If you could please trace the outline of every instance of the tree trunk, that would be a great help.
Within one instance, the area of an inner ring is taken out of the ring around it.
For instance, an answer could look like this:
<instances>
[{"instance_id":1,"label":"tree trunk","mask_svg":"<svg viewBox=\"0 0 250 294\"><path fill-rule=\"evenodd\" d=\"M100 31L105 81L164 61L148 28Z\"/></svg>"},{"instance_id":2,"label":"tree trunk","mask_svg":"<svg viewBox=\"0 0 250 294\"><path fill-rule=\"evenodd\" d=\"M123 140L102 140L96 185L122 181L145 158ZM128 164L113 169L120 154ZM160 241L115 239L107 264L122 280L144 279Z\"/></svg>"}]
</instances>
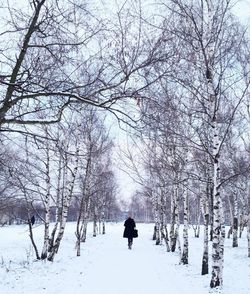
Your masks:
<instances>
[{"instance_id":1,"label":"tree trunk","mask_svg":"<svg viewBox=\"0 0 250 294\"><path fill-rule=\"evenodd\" d=\"M61 241L63 237L67 220L68 211L68 207L65 206L62 219L62 223L60 225L59 231L56 239L54 244L49 253L48 258L49 261L53 261L56 254L57 254Z\"/></svg>"},{"instance_id":2,"label":"tree trunk","mask_svg":"<svg viewBox=\"0 0 250 294\"><path fill-rule=\"evenodd\" d=\"M75 254L78 256L82 255L81 254L80 249L81 249L80 244L81 243L79 238L77 238L76 243L76 244L75 248L77 253Z\"/></svg>"},{"instance_id":3,"label":"tree trunk","mask_svg":"<svg viewBox=\"0 0 250 294\"><path fill-rule=\"evenodd\" d=\"M34 239L33 233L31 219L29 215L28 219L29 233L29 234L33 248L34 248L37 260L40 260L40 258L38 250L36 245Z\"/></svg>"},{"instance_id":4,"label":"tree trunk","mask_svg":"<svg viewBox=\"0 0 250 294\"><path fill-rule=\"evenodd\" d=\"M62 214L61 203L63 196L62 194L61 196L61 189L62 171L62 156L63 155L59 154L59 158L58 175L57 181L56 198L56 209L55 222L54 227L51 233L49 241L49 247L48 252L50 252L54 244L56 232L57 232L58 225L61 221Z\"/></svg>"},{"instance_id":5,"label":"tree trunk","mask_svg":"<svg viewBox=\"0 0 250 294\"><path fill-rule=\"evenodd\" d=\"M97 218L96 207L94 207L94 212L93 227L93 237L96 237L97 235Z\"/></svg>"},{"instance_id":6,"label":"tree trunk","mask_svg":"<svg viewBox=\"0 0 250 294\"><path fill-rule=\"evenodd\" d=\"M61 220L58 234L54 244L52 246L47 259L50 261L54 261L55 254L57 254L61 241L63 237L67 220L69 207L71 198L72 198L74 186L78 169L79 153L79 149L77 146L75 154L75 165L73 171L71 171L71 177L72 177L70 181L67 180L66 191L66 195L64 195L62 203L62 216Z\"/></svg>"},{"instance_id":7,"label":"tree trunk","mask_svg":"<svg viewBox=\"0 0 250 294\"><path fill-rule=\"evenodd\" d=\"M86 242L87 232L88 221L90 208L91 202L90 196L88 193L88 196L86 200L87 202L85 204L85 208L83 216L82 225L82 231L81 229L82 234L80 238L81 242Z\"/></svg>"},{"instance_id":8,"label":"tree trunk","mask_svg":"<svg viewBox=\"0 0 250 294\"><path fill-rule=\"evenodd\" d=\"M248 257L250 257L250 213L249 211L248 218L248 229L247 233L248 247Z\"/></svg>"},{"instance_id":9,"label":"tree trunk","mask_svg":"<svg viewBox=\"0 0 250 294\"><path fill-rule=\"evenodd\" d=\"M230 239L231 235L233 232L233 224L234 214L234 210L232 202L230 199L230 197L227 197L228 201L228 204L230 212L230 227L227 234L227 238Z\"/></svg>"},{"instance_id":10,"label":"tree trunk","mask_svg":"<svg viewBox=\"0 0 250 294\"><path fill-rule=\"evenodd\" d=\"M168 234L166 219L166 209L165 204L164 193L162 189L161 191L161 213L160 228L161 240L165 240L164 241L166 245L167 251L168 253L170 250Z\"/></svg>"},{"instance_id":11,"label":"tree trunk","mask_svg":"<svg viewBox=\"0 0 250 294\"><path fill-rule=\"evenodd\" d=\"M102 209L101 217L102 229L102 234L105 234L106 233L105 226L105 210L106 206L104 202Z\"/></svg>"},{"instance_id":12,"label":"tree trunk","mask_svg":"<svg viewBox=\"0 0 250 294\"><path fill-rule=\"evenodd\" d=\"M176 196L175 194L176 200L176 207L175 211L176 213L175 217L176 221L175 236L175 240L178 250L180 261L181 261L182 252L181 249L180 239L179 230L180 226L179 209L180 204L179 193L179 183L176 188Z\"/></svg>"},{"instance_id":13,"label":"tree trunk","mask_svg":"<svg viewBox=\"0 0 250 294\"><path fill-rule=\"evenodd\" d=\"M204 5L204 17L206 25L205 28L205 39L208 45L206 49L206 69L207 87L208 99L210 103L210 112L212 137L213 137L212 143L213 153L212 151L213 159L213 233L212 256L212 275L210 285L211 289L222 285L222 272L223 262L224 244L222 223L222 219L220 187L220 146L217 116L218 116L219 98L213 83L214 75L213 63L214 59L214 52L215 44L210 40L213 33L213 24L215 11L214 6L214 2L211 0L206 0L206 8Z\"/></svg>"},{"instance_id":14,"label":"tree trunk","mask_svg":"<svg viewBox=\"0 0 250 294\"><path fill-rule=\"evenodd\" d=\"M197 222L193 227L195 235L195 238L199 238L200 234L200 227L201 211L201 204L200 206L201 199L202 198L198 197L197 202L196 218L196 222Z\"/></svg>"},{"instance_id":15,"label":"tree trunk","mask_svg":"<svg viewBox=\"0 0 250 294\"><path fill-rule=\"evenodd\" d=\"M233 224L233 240L232 247L238 247L238 203L237 194L235 190L233 194L234 198L234 207Z\"/></svg>"},{"instance_id":16,"label":"tree trunk","mask_svg":"<svg viewBox=\"0 0 250 294\"><path fill-rule=\"evenodd\" d=\"M248 199L247 197L248 201L248 229L247 233L248 247L248 256L250 259L250 185L248 182L247 187L247 195Z\"/></svg>"},{"instance_id":17,"label":"tree trunk","mask_svg":"<svg viewBox=\"0 0 250 294\"><path fill-rule=\"evenodd\" d=\"M41 255L41 259L43 260L47 258L49 246L49 235L50 215L50 202L51 194L50 171L50 158L48 142L47 140L46 153L46 157L47 155L46 162L46 192L47 190L46 196L44 202L45 210L45 214L44 233L44 243Z\"/></svg>"},{"instance_id":18,"label":"tree trunk","mask_svg":"<svg viewBox=\"0 0 250 294\"><path fill-rule=\"evenodd\" d=\"M184 264L188 264L188 254L189 248L188 231L188 196L187 187L187 183L185 180L184 195L183 199L184 205L184 220L183 237L183 250L181 259L181 263Z\"/></svg>"},{"instance_id":19,"label":"tree trunk","mask_svg":"<svg viewBox=\"0 0 250 294\"><path fill-rule=\"evenodd\" d=\"M210 191L210 196L211 206L210 221L210 241L213 241L213 225L214 221L213 206L214 201L213 196L213 186L214 184L212 183Z\"/></svg>"},{"instance_id":20,"label":"tree trunk","mask_svg":"<svg viewBox=\"0 0 250 294\"><path fill-rule=\"evenodd\" d=\"M87 229L88 223L87 219L84 219L83 226L82 234L81 238L81 242L84 242L82 243L86 242L87 233Z\"/></svg>"},{"instance_id":21,"label":"tree trunk","mask_svg":"<svg viewBox=\"0 0 250 294\"><path fill-rule=\"evenodd\" d=\"M92 154L91 152L91 148L90 148L87 160L85 175L82 191L81 200L78 215L76 229L75 236L76 234L76 244L77 256L80 256L80 250L81 242L85 242L86 238L86 230L85 222L87 221L89 205L90 205L90 189L89 185L91 172L91 158Z\"/></svg>"},{"instance_id":22,"label":"tree trunk","mask_svg":"<svg viewBox=\"0 0 250 294\"><path fill-rule=\"evenodd\" d=\"M223 279L224 261L224 245L226 233L225 228L224 214L222 200L220 200L220 204L221 218L220 223L221 221L221 234L219 247L220 249L220 278L221 284L222 286Z\"/></svg>"},{"instance_id":23,"label":"tree trunk","mask_svg":"<svg viewBox=\"0 0 250 294\"><path fill-rule=\"evenodd\" d=\"M106 232L105 225L105 221L102 221L102 234L105 234Z\"/></svg>"},{"instance_id":24,"label":"tree trunk","mask_svg":"<svg viewBox=\"0 0 250 294\"><path fill-rule=\"evenodd\" d=\"M154 225L153 235L152 240L155 241L156 239L156 225Z\"/></svg>"},{"instance_id":25,"label":"tree trunk","mask_svg":"<svg viewBox=\"0 0 250 294\"><path fill-rule=\"evenodd\" d=\"M204 217L204 242L203 251L202 266L202 270L201 274L204 275L208 274L208 269L209 263L208 265L209 257L209 249L208 245L209 241L209 233L208 235L209 229L209 214L205 214Z\"/></svg>"},{"instance_id":26,"label":"tree trunk","mask_svg":"<svg viewBox=\"0 0 250 294\"><path fill-rule=\"evenodd\" d=\"M170 233L170 246L171 252L175 252L176 246L175 230L176 218L176 203L175 190L176 190L174 187L173 192L173 194L171 196L171 216Z\"/></svg>"},{"instance_id":27,"label":"tree trunk","mask_svg":"<svg viewBox=\"0 0 250 294\"><path fill-rule=\"evenodd\" d=\"M212 256L212 276L210 286L212 288L222 285L222 277L224 249L224 240L225 228L223 224L222 215L223 217L222 208L221 198L220 191L220 167L219 144L218 132L216 118L214 115L213 128L214 134L213 145L214 167L213 184L214 190L213 195L214 193L213 202L213 233Z\"/></svg>"},{"instance_id":28,"label":"tree trunk","mask_svg":"<svg viewBox=\"0 0 250 294\"><path fill-rule=\"evenodd\" d=\"M82 227L83 229L82 222L82 218L83 210L81 206L83 205L83 199L82 197L81 202L79 212L77 220L76 231L75 233L76 237L76 246L77 256L80 256L80 248L82 232Z\"/></svg>"},{"instance_id":29,"label":"tree trunk","mask_svg":"<svg viewBox=\"0 0 250 294\"><path fill-rule=\"evenodd\" d=\"M155 244L157 245L160 245L160 224L159 219L157 219L155 225L155 237L156 235L155 242L156 240Z\"/></svg>"},{"instance_id":30,"label":"tree trunk","mask_svg":"<svg viewBox=\"0 0 250 294\"><path fill-rule=\"evenodd\" d=\"M161 240L164 240L165 244L166 244L167 252L171 251L170 250L168 234L167 226L165 217L164 217L166 213L165 211L164 213L164 209L165 208L161 207L161 217L160 228Z\"/></svg>"},{"instance_id":31,"label":"tree trunk","mask_svg":"<svg viewBox=\"0 0 250 294\"><path fill-rule=\"evenodd\" d=\"M159 204L159 197L157 189L156 188L154 192L153 190L154 195L153 200L154 213L155 225L154 229L153 240L155 240L155 244L158 245L160 245L161 242L160 237L160 227Z\"/></svg>"},{"instance_id":32,"label":"tree trunk","mask_svg":"<svg viewBox=\"0 0 250 294\"><path fill-rule=\"evenodd\" d=\"M207 161L206 180L207 178L206 185L206 192L203 198L202 199L202 204L201 209L202 207L202 213L204 217L204 233L203 250L202 265L202 269L201 274L204 275L208 274L209 270L209 220L209 213L210 209L209 208L209 200L211 196L211 171L210 166L209 157L208 156Z\"/></svg>"}]
</instances>

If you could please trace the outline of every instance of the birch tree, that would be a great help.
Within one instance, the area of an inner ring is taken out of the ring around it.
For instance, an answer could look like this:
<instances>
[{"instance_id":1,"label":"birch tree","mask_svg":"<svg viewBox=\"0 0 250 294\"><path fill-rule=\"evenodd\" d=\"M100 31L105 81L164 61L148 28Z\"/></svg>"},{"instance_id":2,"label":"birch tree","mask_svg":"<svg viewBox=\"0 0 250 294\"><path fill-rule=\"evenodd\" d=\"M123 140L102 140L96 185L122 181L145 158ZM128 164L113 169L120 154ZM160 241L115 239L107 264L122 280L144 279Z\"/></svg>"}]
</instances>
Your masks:
<instances>
[{"instance_id":1,"label":"birch tree","mask_svg":"<svg viewBox=\"0 0 250 294\"><path fill-rule=\"evenodd\" d=\"M207 129L210 134L211 142L206 150L213 161L213 251L212 255L213 259L211 287L216 287L222 284L223 256L224 230L222 206L220 169L220 159L224 141L227 135L229 127L233 120L237 109L245 96L246 87L242 87L243 76L238 73L238 80L229 78L232 68L232 64L237 64L236 46L240 46L243 34L238 26L233 23L229 5L231 1L202 1L196 4L192 2L179 1L177 0L164 5L177 17L179 16L180 22L171 22L173 27L172 32L183 45L185 56L181 57L181 71L177 72L177 82L189 90L191 96L197 98L200 104L200 109L205 113ZM225 121L225 113L221 108L223 101L230 101L227 116L229 119ZM196 72L197 78L192 75L188 77L187 72L192 68ZM230 100L233 92L236 97L236 103L232 103ZM235 93L234 90L237 84L241 89L240 93Z\"/></svg>"},{"instance_id":2,"label":"birch tree","mask_svg":"<svg viewBox=\"0 0 250 294\"><path fill-rule=\"evenodd\" d=\"M66 133L63 142L63 149L58 152L63 152L62 180L62 184L60 194L60 206L56 208L59 210L57 214L58 216L59 227L58 227L54 238L50 238L50 244L48 258L49 261L53 261L56 253L57 254L61 241L63 237L67 220L69 207L72 199L74 190L76 183L77 174L79 166L79 154L80 150L79 143L79 132L80 132L79 128L72 129L77 125L72 124L68 131L66 128Z\"/></svg>"},{"instance_id":3,"label":"birch tree","mask_svg":"<svg viewBox=\"0 0 250 294\"><path fill-rule=\"evenodd\" d=\"M80 244L86 240L87 225L90 217L92 215L94 219L94 236L96 236L97 222L102 204L105 206L106 202L101 194L108 192L102 190L109 181L109 179L105 177L105 183L103 183L104 172L103 165L110 158L109 154L112 147L112 143L108 137L108 133L105 129L103 121L98 116L95 110L90 109L86 115L87 119L85 122L84 131L82 135L82 142L83 158L81 159L80 166L81 173L80 177L81 185L81 192L78 198L79 203L79 207L76 230L76 244L77 256L80 256ZM104 166L107 167L107 162Z\"/></svg>"}]
</instances>

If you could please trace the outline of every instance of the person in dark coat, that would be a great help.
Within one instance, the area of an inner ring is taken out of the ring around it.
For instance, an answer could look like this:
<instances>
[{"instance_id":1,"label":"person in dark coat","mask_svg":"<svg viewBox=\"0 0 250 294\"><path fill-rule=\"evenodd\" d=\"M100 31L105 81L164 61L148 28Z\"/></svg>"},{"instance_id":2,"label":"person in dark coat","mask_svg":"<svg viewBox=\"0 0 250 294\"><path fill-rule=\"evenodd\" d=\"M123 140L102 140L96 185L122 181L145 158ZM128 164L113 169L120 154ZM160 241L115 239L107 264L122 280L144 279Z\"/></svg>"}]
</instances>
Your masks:
<instances>
[{"instance_id":1,"label":"person in dark coat","mask_svg":"<svg viewBox=\"0 0 250 294\"><path fill-rule=\"evenodd\" d=\"M123 235L124 238L128 238L128 248L131 249L132 247L134 232L134 230L136 226L134 219L129 216L126 220L124 224L125 227Z\"/></svg>"},{"instance_id":2,"label":"person in dark coat","mask_svg":"<svg viewBox=\"0 0 250 294\"><path fill-rule=\"evenodd\" d=\"M30 223L32 227L34 225L35 221L35 216L34 215L29 219L28 220L28 225Z\"/></svg>"}]
</instances>

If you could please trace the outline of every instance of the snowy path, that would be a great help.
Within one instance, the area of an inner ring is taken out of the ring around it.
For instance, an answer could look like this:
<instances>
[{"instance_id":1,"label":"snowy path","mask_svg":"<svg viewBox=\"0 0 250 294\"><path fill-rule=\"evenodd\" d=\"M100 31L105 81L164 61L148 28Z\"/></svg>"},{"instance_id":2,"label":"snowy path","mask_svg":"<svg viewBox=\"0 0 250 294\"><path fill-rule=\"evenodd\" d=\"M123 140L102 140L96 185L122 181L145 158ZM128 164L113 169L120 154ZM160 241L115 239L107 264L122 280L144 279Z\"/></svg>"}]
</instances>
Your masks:
<instances>
[{"instance_id":1,"label":"snowy path","mask_svg":"<svg viewBox=\"0 0 250 294\"><path fill-rule=\"evenodd\" d=\"M139 238L135 239L132 250L127 250L127 239L122 238L123 230L123 223L115 224L107 224L107 233L93 238L90 233L86 243L82 245L81 256L76 258L74 248L75 239L74 235L75 223L69 223L61 248L54 262L33 262L34 258L28 236L27 228L23 226L5 227L0 229L0 252L1 256L0 271L0 294L7 294L121 294L178 294L182 293L189 294L206 294L210 293L209 285L210 275L201 276L202 238L198 239L192 236L192 230L190 230L190 239L189 266L178 265L179 258L177 253L167 253L164 246L156 246L151 239L153 224L136 224L139 231ZM219 294L250 294L250 271L249 260L246 256L246 237L240 241L240 247L236 249L231 247L231 240L226 239L225 254L224 289ZM42 237L43 227L37 227L34 235L38 239Z\"/></svg>"},{"instance_id":2,"label":"snowy path","mask_svg":"<svg viewBox=\"0 0 250 294\"><path fill-rule=\"evenodd\" d=\"M160 277L159 266L158 262L160 261L161 257L155 258L155 254L152 254L152 242L149 241L149 235L143 235L139 238L134 240L134 244L132 250L127 250L127 240L121 238L121 235L114 234L105 236L105 243L103 247L99 249L97 262L92 266L87 274L83 289L93 294L107 293L111 294L146 293L154 293L154 290L159 288ZM159 294L162 292L156 291Z\"/></svg>"},{"instance_id":3,"label":"snowy path","mask_svg":"<svg viewBox=\"0 0 250 294\"><path fill-rule=\"evenodd\" d=\"M127 294L131 293L138 294L151 294L157 292L157 294L167 294L165 293L177 294L181 293L188 287L193 289L192 293L196 294L208 293L207 291L201 292L201 286L195 290L191 280L182 280L183 272L179 271L178 258L176 255L166 254L164 247L155 246L150 238L152 234L152 225L146 228L138 223L137 227L139 230L139 238L135 239L132 250L127 250L127 239L121 238L123 228L121 227L121 231L113 230L104 237L103 244L98 249L96 262L91 266L87 272L83 288L86 292L84 293L99 294L103 293L112 294Z\"/></svg>"}]
</instances>

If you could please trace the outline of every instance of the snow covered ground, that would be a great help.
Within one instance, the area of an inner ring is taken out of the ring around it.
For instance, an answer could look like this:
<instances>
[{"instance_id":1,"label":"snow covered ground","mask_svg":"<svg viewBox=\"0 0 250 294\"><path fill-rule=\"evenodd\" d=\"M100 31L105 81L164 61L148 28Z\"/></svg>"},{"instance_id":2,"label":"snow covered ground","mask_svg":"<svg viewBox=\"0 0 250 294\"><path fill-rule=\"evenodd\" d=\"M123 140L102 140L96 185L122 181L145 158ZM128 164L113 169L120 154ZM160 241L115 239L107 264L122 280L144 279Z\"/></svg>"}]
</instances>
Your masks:
<instances>
[{"instance_id":1,"label":"snow covered ground","mask_svg":"<svg viewBox=\"0 0 250 294\"><path fill-rule=\"evenodd\" d=\"M151 239L153 224L136 224L139 231L139 238L134 240L132 251L127 249L127 240L122 238L123 228L123 223L113 224L107 224L107 235L99 235L95 238L89 235L87 241L82 247L81 257L75 257L74 244L75 240L74 233L75 223L68 223L66 234L59 252L53 263L48 262L34 261L34 255L32 251L28 236L27 226L14 226L0 228L0 294L44 293L53 294L144 294L178 294L183 293L202 294L211 292L209 287L210 275L200 276L202 253L202 236L200 239L194 238L192 228L190 232L190 262L189 266L178 265L178 254L166 252L165 246L156 246ZM231 248L231 240L226 239L225 254L224 285L223 290L217 293L230 294L250 294L250 260L247 256L247 248L246 233L239 241L239 248ZM41 238L43 229L41 225L35 229L35 238Z\"/></svg>"}]
</instances>

